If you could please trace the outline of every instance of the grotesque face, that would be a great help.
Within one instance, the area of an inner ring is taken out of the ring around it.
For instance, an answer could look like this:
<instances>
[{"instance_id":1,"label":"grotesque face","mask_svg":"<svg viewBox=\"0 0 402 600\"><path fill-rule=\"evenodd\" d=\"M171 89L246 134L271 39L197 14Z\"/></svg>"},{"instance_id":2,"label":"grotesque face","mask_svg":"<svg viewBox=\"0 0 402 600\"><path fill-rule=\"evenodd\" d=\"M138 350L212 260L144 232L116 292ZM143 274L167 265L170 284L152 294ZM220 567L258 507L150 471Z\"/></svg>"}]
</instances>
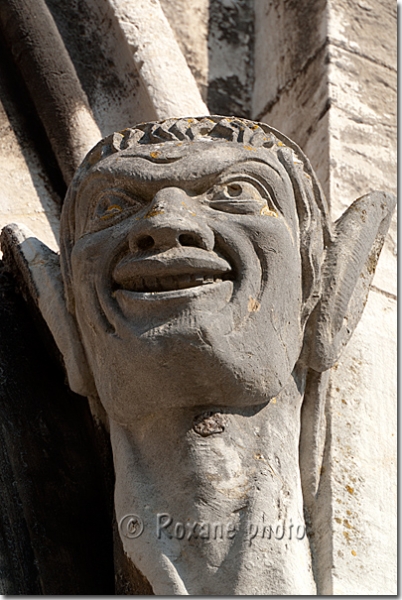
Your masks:
<instances>
[{"instance_id":1,"label":"grotesque face","mask_svg":"<svg viewBox=\"0 0 402 600\"><path fill-rule=\"evenodd\" d=\"M276 156L264 148L253 148L234 141L187 141L140 145L108 156L91 167L78 189L75 205L76 230L71 256L71 276L77 322L99 394L108 413L118 422L128 425L141 416L171 407L203 407L242 406L266 402L278 393L288 381L301 350L302 339L300 320L302 297L298 224L293 189L286 171Z\"/></svg>"}]
</instances>

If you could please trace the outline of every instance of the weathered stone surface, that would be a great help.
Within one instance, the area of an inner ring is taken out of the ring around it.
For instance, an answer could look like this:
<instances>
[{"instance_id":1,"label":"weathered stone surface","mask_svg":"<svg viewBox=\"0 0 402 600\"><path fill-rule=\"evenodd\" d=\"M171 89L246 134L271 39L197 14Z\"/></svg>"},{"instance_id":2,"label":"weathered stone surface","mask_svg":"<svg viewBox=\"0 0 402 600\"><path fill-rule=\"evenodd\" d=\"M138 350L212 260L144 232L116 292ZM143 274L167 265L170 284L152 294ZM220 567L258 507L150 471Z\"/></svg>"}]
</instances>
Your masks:
<instances>
[{"instance_id":1,"label":"weathered stone surface","mask_svg":"<svg viewBox=\"0 0 402 600\"><path fill-rule=\"evenodd\" d=\"M336 47L331 47L330 52L332 64L329 73L329 87L332 103L329 126L331 138L330 193L335 218L343 211L352 194L360 195L376 188L396 192L396 94L395 71L359 55ZM391 293L396 293L396 277L390 273L395 264L396 234L396 217L387 238L385 252L374 281L374 285Z\"/></svg>"},{"instance_id":2,"label":"weathered stone surface","mask_svg":"<svg viewBox=\"0 0 402 600\"><path fill-rule=\"evenodd\" d=\"M325 193L328 197L329 185L329 166L330 154L327 139L329 112L328 86L325 62L327 50L324 46L302 72L298 73L291 85L283 90L267 112L258 119L264 122L268 122L293 139L304 149L312 164Z\"/></svg>"},{"instance_id":3,"label":"weathered stone surface","mask_svg":"<svg viewBox=\"0 0 402 600\"><path fill-rule=\"evenodd\" d=\"M396 66L396 53L397 31L395 27L395 22L397 15L397 4L388 0L361 0L351 3L346 0L330 0L328 4L329 12L329 39L331 44L337 45L351 53L365 58L371 63L381 65L395 72ZM362 77L361 84L367 80Z\"/></svg>"},{"instance_id":4,"label":"weathered stone surface","mask_svg":"<svg viewBox=\"0 0 402 600\"><path fill-rule=\"evenodd\" d=\"M101 134L93 118L91 111L72 62L49 10L44 0L37 0L34 6L29 0L8 0L2 3L0 14L1 33L11 51L15 63L23 78L57 160L66 184L69 184L74 172L88 151L100 138Z\"/></svg>"},{"instance_id":5,"label":"weathered stone surface","mask_svg":"<svg viewBox=\"0 0 402 600\"><path fill-rule=\"evenodd\" d=\"M248 0L211 0L209 4L208 67L208 89L207 100L210 111L214 114L225 114L251 118L252 114L252 99L254 79L254 4Z\"/></svg>"},{"instance_id":6,"label":"weathered stone surface","mask_svg":"<svg viewBox=\"0 0 402 600\"><path fill-rule=\"evenodd\" d=\"M215 114L229 114L251 118L254 80L254 51L255 5L249 0L199 0L189 3L184 0L161 0L161 4L188 64L196 80L204 100L208 105L209 111Z\"/></svg>"},{"instance_id":7,"label":"weathered stone surface","mask_svg":"<svg viewBox=\"0 0 402 600\"><path fill-rule=\"evenodd\" d=\"M58 244L60 205L60 195L65 193L65 187L45 139L45 133L35 114L32 104L28 102L26 89L13 71L14 67L5 48L1 45L0 93L0 227L4 226L11 221L17 220L25 224L52 249L57 250ZM41 153L38 155L38 145L41 141Z\"/></svg>"},{"instance_id":8,"label":"weathered stone surface","mask_svg":"<svg viewBox=\"0 0 402 600\"><path fill-rule=\"evenodd\" d=\"M294 2L288 3L260 1L256 3L255 66L255 83L253 97L253 118L268 123L282 131L301 146L309 157L325 193L329 200L329 166L330 154L327 142L329 98L328 93L327 57L328 53L326 39L327 34L326 1L316 0L312 2Z\"/></svg>"},{"instance_id":9,"label":"weathered stone surface","mask_svg":"<svg viewBox=\"0 0 402 600\"><path fill-rule=\"evenodd\" d=\"M331 372L329 385L328 432L322 435L327 461L317 500L318 519L315 523L317 538L321 527L323 544L318 551L322 569L316 577L320 593L395 593L395 498L394 493L396 446L391 433L395 427L395 330L384 322L381 301L389 303L387 311L394 311L393 299L396 293L396 216L392 222L377 269L367 307L372 316L365 314L335 372ZM321 46L315 29L317 55L311 50L312 59L304 69L290 68L281 93L272 100L268 77L265 83L269 109L262 118L292 134L308 154L330 201L333 216L337 219L354 198L376 189L395 191L396 181L396 6L386 2L329 2L324 19L327 45ZM375 483L376 477L366 458L375 438L376 464L383 466L386 492L380 501ZM367 408L358 411L358 418L350 409L347 423L337 416L345 413L343 381L353 389L355 401ZM353 476L359 483L359 506L350 507L356 500L345 485L354 486L344 480L346 464L352 463ZM265 14L277 15L272 38L292 39L293 33L285 34L277 8L273 3ZM271 52L275 59L268 73L282 72L281 50ZM338 512L342 506L359 520L349 531L350 515ZM264 85L260 79L256 91L256 106L264 105L259 94ZM260 19L257 31L270 30L270 22ZM387 396L378 413L378 398ZM263 2L256 9L264 16ZM384 558L383 567L378 568L379 557ZM347 446L349 455L340 459ZM354 540L360 548L353 548L350 540ZM378 307L378 315L373 315L373 306ZM328 530L333 530L333 537L328 535Z\"/></svg>"},{"instance_id":10,"label":"weathered stone surface","mask_svg":"<svg viewBox=\"0 0 402 600\"><path fill-rule=\"evenodd\" d=\"M0 194L0 226L3 227L12 220L17 220L24 223L54 250L58 249L59 215L59 207L54 201L54 197L50 190L48 178L33 149L28 142L22 140L21 146L19 141L9 122L3 107L0 107L1 133L0 158L0 177L2 182Z\"/></svg>"},{"instance_id":11,"label":"weathered stone surface","mask_svg":"<svg viewBox=\"0 0 402 600\"><path fill-rule=\"evenodd\" d=\"M182 54L169 24L158 1L140 0L134 3L129 0L120 1L114 0L109 0L124 37L129 46L133 56L134 62L146 89L157 118L166 118L191 114L208 115L208 109L202 100L193 76Z\"/></svg>"},{"instance_id":12,"label":"weathered stone surface","mask_svg":"<svg viewBox=\"0 0 402 600\"><path fill-rule=\"evenodd\" d=\"M47 4L56 23L73 63L92 110L94 117L103 136L124 128L131 121L145 121L156 117L156 113L133 60L132 52L122 32L112 6L107 1L89 0L73 0L61 3L57 0L47 0Z\"/></svg>"},{"instance_id":13,"label":"weathered stone surface","mask_svg":"<svg viewBox=\"0 0 402 600\"><path fill-rule=\"evenodd\" d=\"M196 81L203 100L207 102L209 57L208 44L209 0L192 0L191 4L186 0L160 0L160 3L174 33L177 41L189 67Z\"/></svg>"},{"instance_id":14,"label":"weathered stone surface","mask_svg":"<svg viewBox=\"0 0 402 600\"><path fill-rule=\"evenodd\" d=\"M396 593L396 481L394 474L396 469L396 378L390 377L390 373L396 372L396 354L389 341L395 335L396 327L395 301L379 293L371 293L361 320L352 339L339 364L334 366L331 373L331 385L327 410L329 424L327 454L324 464L323 483L332 502L322 506L322 519L330 526L315 534L331 539L333 567L328 570L321 589L324 594L346 595L352 593L362 595L379 595Z\"/></svg>"},{"instance_id":15,"label":"weathered stone surface","mask_svg":"<svg viewBox=\"0 0 402 600\"><path fill-rule=\"evenodd\" d=\"M110 431L116 476L115 511L124 550L158 595L250 594L316 594L309 541L305 534L303 493L309 492L306 444L300 455L302 474L299 470L300 411L309 370L325 371L334 364L360 318L394 203L392 196L382 193L371 194L353 203L332 230L325 201L309 162L297 146L271 127L235 118L208 117L169 120L139 125L106 138L90 152L71 184L62 213L61 258L64 294L56 255L15 225L3 231L4 258L15 257L28 286L36 290L37 302L63 356L72 390L93 397L98 393ZM320 591L326 588L331 569L322 572L320 537L311 537ZM313 534L325 515L309 498L307 506ZM200 535L207 525L222 532L214 537Z\"/></svg>"},{"instance_id":16,"label":"weathered stone surface","mask_svg":"<svg viewBox=\"0 0 402 600\"><path fill-rule=\"evenodd\" d=\"M330 427L331 479L332 498L340 500L333 503L334 525L331 590L335 594L396 594L396 541L395 534L396 512L395 480L396 476L396 388L396 304L396 216L388 233L373 283L375 291L371 292L362 320L335 373L331 374L331 389L330 400L333 416ZM372 189L396 190L396 4L366 0L357 3L331 2L329 25L330 53L329 85L333 105L330 111L329 132L331 158L330 173L331 204L336 217L343 209L345 199Z\"/></svg>"},{"instance_id":17,"label":"weathered stone surface","mask_svg":"<svg viewBox=\"0 0 402 600\"><path fill-rule=\"evenodd\" d=\"M299 78L322 51L326 44L327 29L326 16L326 0L314 0L302 3L295 1L284 2L265 0L259 0L255 5L255 83L253 97L253 117L257 120L264 120L265 115L269 114L275 104L282 100L283 93L290 89ZM310 104L310 118L314 117L314 104ZM311 82L307 79L309 88ZM311 91L315 90L312 84Z\"/></svg>"}]
</instances>

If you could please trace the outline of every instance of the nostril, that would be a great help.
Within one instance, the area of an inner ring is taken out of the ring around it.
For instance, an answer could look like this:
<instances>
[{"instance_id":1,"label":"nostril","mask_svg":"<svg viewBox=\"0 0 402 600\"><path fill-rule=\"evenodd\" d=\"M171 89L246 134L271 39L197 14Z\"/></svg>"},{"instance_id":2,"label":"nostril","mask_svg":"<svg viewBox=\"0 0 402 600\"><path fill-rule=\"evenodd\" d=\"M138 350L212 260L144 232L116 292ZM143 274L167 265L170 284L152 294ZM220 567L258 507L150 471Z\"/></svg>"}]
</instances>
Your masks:
<instances>
[{"instance_id":1,"label":"nostril","mask_svg":"<svg viewBox=\"0 0 402 600\"><path fill-rule=\"evenodd\" d=\"M195 247L199 246L199 243L197 243L197 237L192 235L193 234L180 234L178 238L179 243L183 246L195 246Z\"/></svg>"},{"instance_id":2,"label":"nostril","mask_svg":"<svg viewBox=\"0 0 402 600\"><path fill-rule=\"evenodd\" d=\"M146 250L151 249L154 245L155 244L154 240L151 236L147 235L145 235L138 239L137 243L137 247L141 250Z\"/></svg>"}]
</instances>

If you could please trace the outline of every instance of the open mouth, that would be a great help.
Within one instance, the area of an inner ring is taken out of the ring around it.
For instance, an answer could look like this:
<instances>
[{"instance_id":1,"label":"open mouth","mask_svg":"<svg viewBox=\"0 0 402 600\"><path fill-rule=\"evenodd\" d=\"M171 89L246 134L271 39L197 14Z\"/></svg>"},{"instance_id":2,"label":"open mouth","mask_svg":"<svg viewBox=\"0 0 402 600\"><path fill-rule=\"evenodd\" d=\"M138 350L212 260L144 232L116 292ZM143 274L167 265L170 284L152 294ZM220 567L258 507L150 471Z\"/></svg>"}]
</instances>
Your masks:
<instances>
[{"instance_id":1,"label":"open mouth","mask_svg":"<svg viewBox=\"0 0 402 600\"><path fill-rule=\"evenodd\" d=\"M133 277L130 282L127 282L124 288L128 291L133 291L139 293L144 293L149 292L154 293L168 291L182 290L199 286L203 286L215 283L219 283L226 280L231 279L227 273L218 275L214 274L189 274L171 275L156 277L149 276L145 277Z\"/></svg>"},{"instance_id":2,"label":"open mouth","mask_svg":"<svg viewBox=\"0 0 402 600\"><path fill-rule=\"evenodd\" d=\"M113 273L114 291L119 290L137 293L148 293L157 294L163 292L172 292L206 286L234 280L234 273L229 263L224 259L216 255L199 249L187 249L183 252L176 249L146 257L127 257L118 263Z\"/></svg>"}]
</instances>

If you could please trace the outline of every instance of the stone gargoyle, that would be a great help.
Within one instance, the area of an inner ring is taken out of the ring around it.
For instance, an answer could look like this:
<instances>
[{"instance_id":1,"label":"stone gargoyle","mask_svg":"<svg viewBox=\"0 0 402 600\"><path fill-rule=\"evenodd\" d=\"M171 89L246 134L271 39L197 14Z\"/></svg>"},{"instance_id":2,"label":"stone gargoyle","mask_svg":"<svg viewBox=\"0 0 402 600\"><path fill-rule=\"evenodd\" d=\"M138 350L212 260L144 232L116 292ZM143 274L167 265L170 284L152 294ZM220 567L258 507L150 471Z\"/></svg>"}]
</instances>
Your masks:
<instances>
[{"instance_id":1,"label":"stone gargoyle","mask_svg":"<svg viewBox=\"0 0 402 600\"><path fill-rule=\"evenodd\" d=\"M10 225L3 232L3 251L16 259L62 354L71 390L89 398L92 412L110 431L115 471L115 509L125 553L149 581L156 595L205 595L308 595L317 593L309 537L305 532L305 516L311 506L311 480L315 475L307 454L313 446L313 411L300 423L308 373L324 373L336 362L361 316L395 201L392 195L376 191L356 200L335 224L331 223L327 203L308 160L297 145L267 125L238 118L200 117L141 124L105 138L87 155L69 187L62 214L60 256L56 255L22 226Z\"/></svg>"}]
</instances>

